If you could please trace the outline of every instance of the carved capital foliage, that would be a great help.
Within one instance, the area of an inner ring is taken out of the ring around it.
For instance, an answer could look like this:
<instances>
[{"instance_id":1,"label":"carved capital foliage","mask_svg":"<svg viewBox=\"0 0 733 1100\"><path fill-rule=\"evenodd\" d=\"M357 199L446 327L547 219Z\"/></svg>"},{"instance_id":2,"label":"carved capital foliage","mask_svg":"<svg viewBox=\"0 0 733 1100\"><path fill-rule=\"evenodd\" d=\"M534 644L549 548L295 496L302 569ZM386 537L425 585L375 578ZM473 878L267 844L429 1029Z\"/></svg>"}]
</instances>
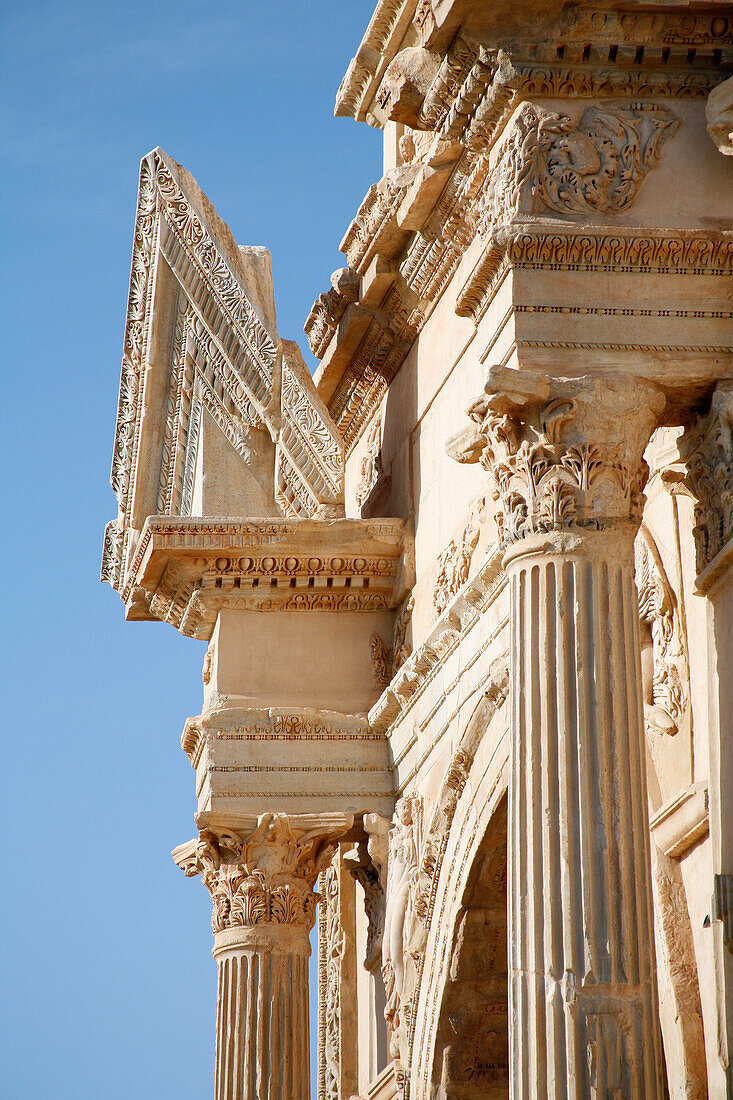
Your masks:
<instances>
[{"instance_id":1,"label":"carved capital foliage","mask_svg":"<svg viewBox=\"0 0 733 1100\"><path fill-rule=\"evenodd\" d=\"M681 456L687 467L686 485L695 498L695 525L693 532L696 549L696 563L699 574L705 569L733 536L733 382L718 385L713 395L708 413L697 420L683 435L680 446Z\"/></svg>"},{"instance_id":2,"label":"carved capital foliage","mask_svg":"<svg viewBox=\"0 0 733 1100\"><path fill-rule=\"evenodd\" d=\"M479 462L492 476L497 507L496 518L501 544L508 544L529 535L582 527L600 529L621 521L640 521L648 469L642 455L664 406L664 396L653 386L635 379L591 377L554 379L508 368L489 367L484 392L467 410L473 425L450 439L447 446L448 454L459 462Z\"/></svg>"},{"instance_id":3,"label":"carved capital foliage","mask_svg":"<svg viewBox=\"0 0 733 1100\"><path fill-rule=\"evenodd\" d=\"M320 872L332 857L337 837L349 827L342 815L328 815L319 825L282 815L269 813L260 816L255 827L248 831L216 829L202 830L199 839L177 847L173 853L174 860L187 876L200 875L213 901L212 928L216 932L235 927L252 927L265 924L300 926L309 931L314 922L317 898L313 888Z\"/></svg>"}]
</instances>

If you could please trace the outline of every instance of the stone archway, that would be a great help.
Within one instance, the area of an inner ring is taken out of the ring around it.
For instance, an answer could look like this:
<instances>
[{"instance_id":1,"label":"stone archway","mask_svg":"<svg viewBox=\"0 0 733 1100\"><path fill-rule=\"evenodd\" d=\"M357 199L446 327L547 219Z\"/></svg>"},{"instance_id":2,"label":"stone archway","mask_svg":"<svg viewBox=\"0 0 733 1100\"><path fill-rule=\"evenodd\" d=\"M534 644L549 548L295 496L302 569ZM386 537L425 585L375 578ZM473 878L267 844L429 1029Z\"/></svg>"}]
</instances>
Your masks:
<instances>
[{"instance_id":1,"label":"stone archway","mask_svg":"<svg viewBox=\"0 0 733 1100\"><path fill-rule=\"evenodd\" d=\"M492 817L474 859L457 918L448 977L443 994L436 1039L432 1096L436 1100L502 1100L509 1097L507 934L507 800L504 796Z\"/></svg>"}]
</instances>

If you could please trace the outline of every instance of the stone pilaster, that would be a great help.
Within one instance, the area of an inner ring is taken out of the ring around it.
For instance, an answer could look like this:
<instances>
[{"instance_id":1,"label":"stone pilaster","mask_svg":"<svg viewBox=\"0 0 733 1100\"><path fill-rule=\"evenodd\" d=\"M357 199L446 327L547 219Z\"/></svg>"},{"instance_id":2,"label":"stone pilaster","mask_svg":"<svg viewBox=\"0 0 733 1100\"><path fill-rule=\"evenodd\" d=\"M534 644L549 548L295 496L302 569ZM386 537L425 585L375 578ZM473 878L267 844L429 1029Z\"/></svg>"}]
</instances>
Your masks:
<instances>
[{"instance_id":1,"label":"stone pilaster","mask_svg":"<svg viewBox=\"0 0 733 1100\"><path fill-rule=\"evenodd\" d=\"M550 379L496 367L488 372L486 393L469 411L475 426L449 444L449 453L463 461L480 461L493 476L499 530L511 587L511 756L509 797L510 1037L511 1096L517 1100L662 1097L661 1062L658 1030L637 598L634 581L634 537L639 521L647 472L642 455L665 401L655 388L631 379Z\"/></svg>"},{"instance_id":2,"label":"stone pilaster","mask_svg":"<svg viewBox=\"0 0 733 1100\"><path fill-rule=\"evenodd\" d=\"M335 841L351 825L351 817L339 814L290 816L265 813L249 828L211 828L173 852L174 860L190 877L199 873L213 900L214 955L218 968L216 1044L215 1100L307 1100L310 1095L308 982L309 934L315 919L317 896L313 890L319 872L333 854Z\"/></svg>"}]
</instances>

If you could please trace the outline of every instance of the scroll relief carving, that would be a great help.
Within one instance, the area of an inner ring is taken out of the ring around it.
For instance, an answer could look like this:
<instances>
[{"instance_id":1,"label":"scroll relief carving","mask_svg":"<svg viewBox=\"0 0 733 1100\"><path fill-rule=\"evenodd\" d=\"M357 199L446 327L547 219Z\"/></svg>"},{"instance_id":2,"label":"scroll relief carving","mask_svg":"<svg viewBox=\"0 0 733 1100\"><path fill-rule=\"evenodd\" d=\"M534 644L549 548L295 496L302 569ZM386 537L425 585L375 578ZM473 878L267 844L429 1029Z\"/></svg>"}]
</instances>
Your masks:
<instances>
[{"instance_id":1,"label":"scroll relief carving","mask_svg":"<svg viewBox=\"0 0 733 1100\"><path fill-rule=\"evenodd\" d=\"M482 498L472 506L467 520L459 536L451 541L438 558L436 579L433 594L433 602L437 614L441 615L456 594L468 580L472 558L478 544L481 530L481 523L485 506L485 498Z\"/></svg>"},{"instance_id":2,"label":"scroll relief carving","mask_svg":"<svg viewBox=\"0 0 733 1100\"><path fill-rule=\"evenodd\" d=\"M254 830L242 835L237 832L204 830L199 838L174 850L173 859L188 877L199 874L211 896L213 904L212 929L217 932L230 928L266 924L301 925L308 930L314 924L317 898L313 890L317 875L334 853L334 831L326 826L303 829L292 826L286 815L269 813L261 816Z\"/></svg>"},{"instance_id":3,"label":"scroll relief carving","mask_svg":"<svg viewBox=\"0 0 733 1100\"><path fill-rule=\"evenodd\" d=\"M319 919L319 1022L320 1026L319 1077L319 1100L339 1100L341 1053L340 999L341 965L345 948L345 937L340 921L340 895L339 870L335 863L331 863L322 873L320 881L321 915Z\"/></svg>"},{"instance_id":4,"label":"scroll relief carving","mask_svg":"<svg viewBox=\"0 0 733 1100\"><path fill-rule=\"evenodd\" d=\"M670 735L677 733L689 701L689 670L676 598L658 558L658 554L649 534L642 528L635 541L635 567L640 619L650 627L653 652L653 671L650 698L645 699L645 718L648 727Z\"/></svg>"},{"instance_id":5,"label":"scroll relief carving","mask_svg":"<svg viewBox=\"0 0 733 1100\"><path fill-rule=\"evenodd\" d=\"M680 446L681 457L687 466L686 486L695 498L695 525L693 529L696 551L696 566L699 574L705 569L733 536L733 385L726 383L718 386L713 395L709 412L684 433Z\"/></svg>"},{"instance_id":6,"label":"scroll relief carving","mask_svg":"<svg viewBox=\"0 0 733 1100\"><path fill-rule=\"evenodd\" d=\"M666 401L655 387L637 380L608 378L550 379L525 371L492 366L487 373L485 393L466 410L474 425L451 438L447 445L448 454L460 463L480 462L493 478L499 539L502 546L529 535L581 527L600 529L621 520L640 521L648 467L641 456Z\"/></svg>"},{"instance_id":7,"label":"scroll relief carving","mask_svg":"<svg viewBox=\"0 0 733 1100\"><path fill-rule=\"evenodd\" d=\"M381 453L382 425L381 411L376 417L368 433L365 446L365 451L360 464L360 476L355 492L355 504L361 511L371 495L385 481Z\"/></svg>"},{"instance_id":8,"label":"scroll relief carving","mask_svg":"<svg viewBox=\"0 0 733 1100\"><path fill-rule=\"evenodd\" d=\"M668 109L651 104L592 106L584 110L576 125L569 117L547 111L532 104L524 104L519 111L507 139L502 147L475 216L479 228L484 232L517 214L550 210L561 214L620 213L632 204L645 177L659 160L661 146L675 133L679 123Z\"/></svg>"}]
</instances>

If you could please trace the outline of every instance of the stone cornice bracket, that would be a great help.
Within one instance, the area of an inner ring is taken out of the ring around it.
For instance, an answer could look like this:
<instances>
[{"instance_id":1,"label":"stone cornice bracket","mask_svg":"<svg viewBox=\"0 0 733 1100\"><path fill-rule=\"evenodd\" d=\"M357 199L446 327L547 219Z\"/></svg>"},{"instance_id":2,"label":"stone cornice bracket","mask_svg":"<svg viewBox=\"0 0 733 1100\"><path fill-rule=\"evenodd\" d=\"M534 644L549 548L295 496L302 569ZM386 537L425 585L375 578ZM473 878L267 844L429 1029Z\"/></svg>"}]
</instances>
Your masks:
<instances>
[{"instance_id":1,"label":"stone cornice bracket","mask_svg":"<svg viewBox=\"0 0 733 1100\"><path fill-rule=\"evenodd\" d=\"M291 815L268 813L230 830L220 826L201 829L199 838L177 847L172 853L174 861L189 877L199 874L211 896L213 904L212 929L216 933L235 928L255 928L280 925L297 926L308 932L314 924L317 900L314 888L318 875L333 856L336 840L352 827L353 814Z\"/></svg>"},{"instance_id":2,"label":"stone cornice bracket","mask_svg":"<svg viewBox=\"0 0 733 1100\"><path fill-rule=\"evenodd\" d=\"M473 424L449 439L446 448L449 456L462 463L480 463L492 475L500 541L504 546L528 535L583 528L600 529L621 523L639 524L648 469L642 454L666 404L663 394L652 384L630 377L585 376L577 378L554 378L505 367L491 366L486 369L484 393L467 410Z\"/></svg>"}]
</instances>

